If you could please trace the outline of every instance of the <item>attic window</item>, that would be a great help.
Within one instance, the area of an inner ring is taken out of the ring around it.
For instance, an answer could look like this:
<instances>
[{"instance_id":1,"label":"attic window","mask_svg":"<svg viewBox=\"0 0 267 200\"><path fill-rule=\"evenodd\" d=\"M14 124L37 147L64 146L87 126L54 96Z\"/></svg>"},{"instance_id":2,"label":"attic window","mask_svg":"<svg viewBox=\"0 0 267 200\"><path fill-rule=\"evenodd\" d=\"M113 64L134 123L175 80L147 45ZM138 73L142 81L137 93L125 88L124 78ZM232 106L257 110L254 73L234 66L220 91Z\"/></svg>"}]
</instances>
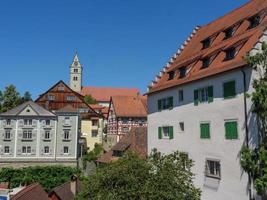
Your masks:
<instances>
[{"instance_id":1,"label":"attic window","mask_svg":"<svg viewBox=\"0 0 267 200\"><path fill-rule=\"evenodd\" d=\"M25 111L29 113L30 111L30 109L28 109Z\"/></svg>"},{"instance_id":2,"label":"attic window","mask_svg":"<svg viewBox=\"0 0 267 200\"><path fill-rule=\"evenodd\" d=\"M225 60L230 60L234 58L236 54L236 50L233 46L233 48L231 48L225 51L226 55L225 56Z\"/></svg>"},{"instance_id":3,"label":"attic window","mask_svg":"<svg viewBox=\"0 0 267 200\"><path fill-rule=\"evenodd\" d=\"M232 37L234 32L234 31L233 27L231 27L227 29L224 31L225 36L224 39L227 39Z\"/></svg>"},{"instance_id":4,"label":"attic window","mask_svg":"<svg viewBox=\"0 0 267 200\"><path fill-rule=\"evenodd\" d=\"M179 71L180 75L179 78L184 78L186 75L186 67L184 66L180 68L179 67Z\"/></svg>"},{"instance_id":5,"label":"attic window","mask_svg":"<svg viewBox=\"0 0 267 200\"><path fill-rule=\"evenodd\" d=\"M58 91L64 91L64 86L59 86L58 89Z\"/></svg>"},{"instance_id":6,"label":"attic window","mask_svg":"<svg viewBox=\"0 0 267 200\"><path fill-rule=\"evenodd\" d=\"M210 58L208 57L203 59L202 60L202 69L209 67L210 63Z\"/></svg>"},{"instance_id":7,"label":"attic window","mask_svg":"<svg viewBox=\"0 0 267 200\"><path fill-rule=\"evenodd\" d=\"M254 16L248 19L248 20L250 23L250 25L248 29L251 29L259 25L260 21L260 16L256 15L257 16Z\"/></svg>"},{"instance_id":8,"label":"attic window","mask_svg":"<svg viewBox=\"0 0 267 200\"><path fill-rule=\"evenodd\" d=\"M209 47L211 43L211 40L212 39L208 38L202 41L202 49L205 49Z\"/></svg>"},{"instance_id":9,"label":"attic window","mask_svg":"<svg viewBox=\"0 0 267 200\"><path fill-rule=\"evenodd\" d=\"M169 73L168 71L168 77L169 75L168 80L172 80L174 78L175 74L175 72L174 71L170 71Z\"/></svg>"}]
</instances>

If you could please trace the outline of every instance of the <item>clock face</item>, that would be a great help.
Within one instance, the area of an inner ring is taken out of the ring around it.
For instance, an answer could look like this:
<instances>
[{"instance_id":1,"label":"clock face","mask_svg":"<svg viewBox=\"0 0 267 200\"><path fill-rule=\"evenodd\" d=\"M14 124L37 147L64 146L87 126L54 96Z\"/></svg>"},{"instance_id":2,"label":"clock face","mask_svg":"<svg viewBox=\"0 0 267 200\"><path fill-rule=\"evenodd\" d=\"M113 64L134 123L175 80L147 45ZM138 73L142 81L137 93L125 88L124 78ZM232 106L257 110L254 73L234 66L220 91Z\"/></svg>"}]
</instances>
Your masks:
<instances>
[{"instance_id":1,"label":"clock face","mask_svg":"<svg viewBox=\"0 0 267 200\"><path fill-rule=\"evenodd\" d=\"M76 62L75 60L74 65L77 66L78 64L77 60Z\"/></svg>"}]
</instances>

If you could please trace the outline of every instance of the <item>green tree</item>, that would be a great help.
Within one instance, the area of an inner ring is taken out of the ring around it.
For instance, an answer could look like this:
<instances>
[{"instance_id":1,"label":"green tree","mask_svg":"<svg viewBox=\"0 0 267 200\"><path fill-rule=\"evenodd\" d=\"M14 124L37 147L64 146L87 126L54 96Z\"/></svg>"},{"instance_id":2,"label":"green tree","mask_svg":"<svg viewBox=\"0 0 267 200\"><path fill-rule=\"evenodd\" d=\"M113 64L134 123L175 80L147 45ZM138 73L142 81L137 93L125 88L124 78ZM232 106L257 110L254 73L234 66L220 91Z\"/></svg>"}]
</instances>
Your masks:
<instances>
[{"instance_id":1,"label":"green tree","mask_svg":"<svg viewBox=\"0 0 267 200\"><path fill-rule=\"evenodd\" d=\"M246 59L249 65L253 66L253 69L257 71L260 77L253 82L254 91L251 96L253 104L253 112L256 114L258 123L260 141L258 146L252 150L246 146L242 146L241 153L240 163L243 168L250 176L252 178L253 184L259 195L266 195L267 187L267 125L267 79L267 47L266 43L262 43L262 51L252 56L248 56Z\"/></svg>"},{"instance_id":2,"label":"green tree","mask_svg":"<svg viewBox=\"0 0 267 200\"><path fill-rule=\"evenodd\" d=\"M40 183L45 190L48 191L68 181L70 181L72 175L78 175L81 173L75 168L60 166L46 166L42 167L40 166L36 166L34 167L29 167L17 169L11 168L2 168L0 171L0 182L8 182L10 186L10 188L18 187L20 184L25 185L32 184L30 183L36 182Z\"/></svg>"},{"instance_id":3,"label":"green tree","mask_svg":"<svg viewBox=\"0 0 267 200\"><path fill-rule=\"evenodd\" d=\"M161 199L168 200L200 200L200 190L194 187L192 180L194 175L191 171L191 167L193 166L193 161L189 159L181 153L177 152L167 155L163 155L156 151L155 151L146 159L142 159L137 155L130 152L126 153L122 158L117 161L110 164L104 165L97 168L96 172L87 178L84 182L84 190L78 195L77 199L83 200L84 199L97 199L101 200L107 199L126 200L124 199L133 200L148 200L146 199L155 200Z\"/></svg>"},{"instance_id":4,"label":"green tree","mask_svg":"<svg viewBox=\"0 0 267 200\"><path fill-rule=\"evenodd\" d=\"M2 95L2 106L1 112L5 112L15 107L20 104L21 100L20 94L19 93L14 85L10 85L6 87L5 90Z\"/></svg>"},{"instance_id":5,"label":"green tree","mask_svg":"<svg viewBox=\"0 0 267 200\"><path fill-rule=\"evenodd\" d=\"M88 96L87 94L84 98L84 100L87 104L91 105L89 104L97 104L96 98L95 100L90 94Z\"/></svg>"},{"instance_id":6,"label":"green tree","mask_svg":"<svg viewBox=\"0 0 267 200\"><path fill-rule=\"evenodd\" d=\"M31 95L29 91L26 91L23 96L22 98L21 96L21 103L27 102L28 101L32 101Z\"/></svg>"},{"instance_id":7,"label":"green tree","mask_svg":"<svg viewBox=\"0 0 267 200\"><path fill-rule=\"evenodd\" d=\"M91 161L95 162L99 156L101 156L103 154L104 150L101 144L96 143L95 142L94 149L87 153L83 156L83 167L85 170L87 162L91 162Z\"/></svg>"}]
</instances>

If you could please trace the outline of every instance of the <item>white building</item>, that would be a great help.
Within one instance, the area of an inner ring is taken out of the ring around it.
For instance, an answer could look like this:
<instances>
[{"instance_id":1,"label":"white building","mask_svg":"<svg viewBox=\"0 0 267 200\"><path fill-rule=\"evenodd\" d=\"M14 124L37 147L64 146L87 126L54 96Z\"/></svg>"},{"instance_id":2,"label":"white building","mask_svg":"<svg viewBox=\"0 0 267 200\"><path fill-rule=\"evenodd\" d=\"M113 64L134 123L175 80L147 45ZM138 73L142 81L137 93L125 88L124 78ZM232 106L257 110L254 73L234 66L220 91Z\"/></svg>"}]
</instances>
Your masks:
<instances>
[{"instance_id":1,"label":"white building","mask_svg":"<svg viewBox=\"0 0 267 200\"><path fill-rule=\"evenodd\" d=\"M197 27L179 51L175 54L149 87L148 96L148 150L155 148L166 154L178 150L186 153L194 161L193 173L195 173L195 185L202 190L202 200L245 200L254 195L250 188L247 174L243 171L239 163L239 152L243 144L252 146L257 144L257 130L255 117L252 113L250 99L245 97L245 93L253 93L252 81L259 75L245 63L244 56L248 53L253 54L259 50L262 42L267 40L267 19L266 14L267 0L254 0L218 19L202 27Z\"/></svg>"}]
</instances>

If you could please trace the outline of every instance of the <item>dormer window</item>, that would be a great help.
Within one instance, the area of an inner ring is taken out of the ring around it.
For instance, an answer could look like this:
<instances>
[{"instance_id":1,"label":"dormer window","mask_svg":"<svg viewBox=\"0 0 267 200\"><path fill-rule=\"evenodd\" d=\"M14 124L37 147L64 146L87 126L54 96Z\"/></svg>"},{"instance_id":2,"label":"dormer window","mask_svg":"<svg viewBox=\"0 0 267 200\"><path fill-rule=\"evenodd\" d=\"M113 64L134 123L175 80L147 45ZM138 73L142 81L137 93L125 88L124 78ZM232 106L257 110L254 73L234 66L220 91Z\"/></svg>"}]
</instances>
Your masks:
<instances>
[{"instance_id":1,"label":"dormer window","mask_svg":"<svg viewBox=\"0 0 267 200\"><path fill-rule=\"evenodd\" d=\"M58 89L58 91L64 91L64 86L59 86Z\"/></svg>"},{"instance_id":2,"label":"dormer window","mask_svg":"<svg viewBox=\"0 0 267 200\"><path fill-rule=\"evenodd\" d=\"M211 40L212 39L208 38L202 41L202 49L205 49L209 47L211 43Z\"/></svg>"},{"instance_id":3,"label":"dormer window","mask_svg":"<svg viewBox=\"0 0 267 200\"><path fill-rule=\"evenodd\" d=\"M210 58L208 57L203 59L202 60L202 69L209 67L210 63Z\"/></svg>"},{"instance_id":4,"label":"dormer window","mask_svg":"<svg viewBox=\"0 0 267 200\"><path fill-rule=\"evenodd\" d=\"M233 46L233 48L231 48L225 51L226 55L225 56L225 60L230 60L234 58L236 54L236 50Z\"/></svg>"},{"instance_id":5,"label":"dormer window","mask_svg":"<svg viewBox=\"0 0 267 200\"><path fill-rule=\"evenodd\" d=\"M180 67L179 70L180 75L179 78L184 78L186 75L186 67L184 66L182 67Z\"/></svg>"},{"instance_id":6,"label":"dormer window","mask_svg":"<svg viewBox=\"0 0 267 200\"><path fill-rule=\"evenodd\" d=\"M248 29L254 28L255 27L259 25L260 21L260 16L256 15L257 16L254 16L248 19L248 20L250 23L250 25Z\"/></svg>"},{"instance_id":7,"label":"dormer window","mask_svg":"<svg viewBox=\"0 0 267 200\"><path fill-rule=\"evenodd\" d=\"M170 80L174 79L175 73L174 71L170 71L169 73L168 71L168 80Z\"/></svg>"},{"instance_id":8,"label":"dormer window","mask_svg":"<svg viewBox=\"0 0 267 200\"><path fill-rule=\"evenodd\" d=\"M231 27L227 29L224 31L225 36L224 39L227 39L232 37L234 32L234 31L233 27Z\"/></svg>"}]
</instances>

